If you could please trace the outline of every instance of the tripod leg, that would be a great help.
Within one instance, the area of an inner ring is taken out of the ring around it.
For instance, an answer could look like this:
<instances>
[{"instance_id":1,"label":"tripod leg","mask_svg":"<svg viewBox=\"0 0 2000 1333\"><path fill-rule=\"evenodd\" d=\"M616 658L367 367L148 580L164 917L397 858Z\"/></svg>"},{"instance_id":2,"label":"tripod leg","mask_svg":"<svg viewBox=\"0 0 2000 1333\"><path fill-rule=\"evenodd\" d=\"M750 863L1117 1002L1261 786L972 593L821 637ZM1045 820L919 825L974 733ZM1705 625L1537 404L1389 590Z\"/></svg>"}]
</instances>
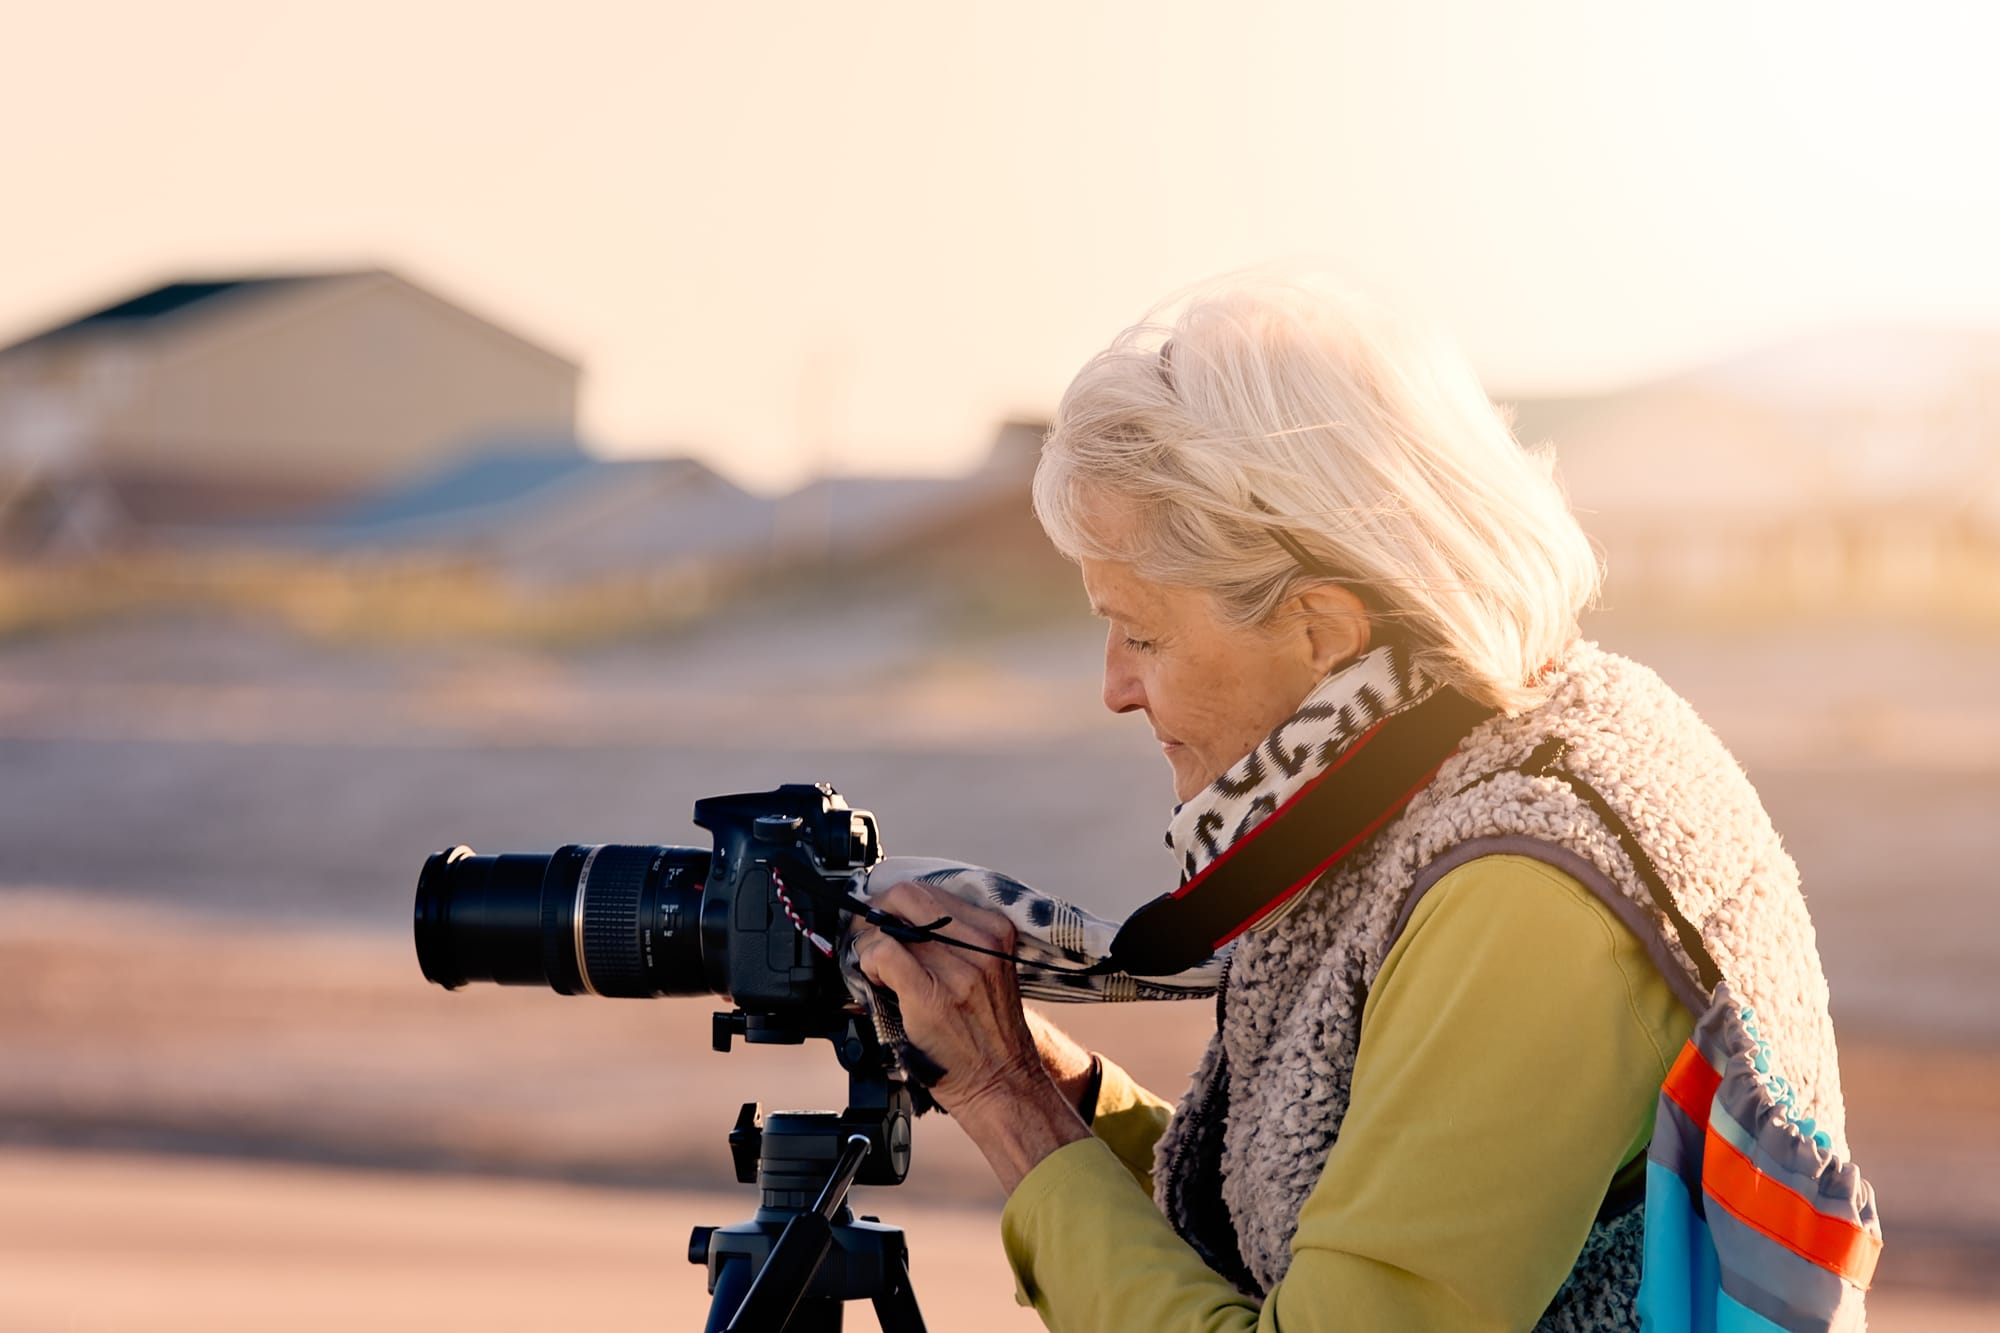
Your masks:
<instances>
[{"instance_id":1,"label":"tripod leg","mask_svg":"<svg viewBox=\"0 0 2000 1333\"><path fill-rule=\"evenodd\" d=\"M820 1298L807 1298L800 1303L784 1327L783 1333L842 1333L844 1306L840 1300Z\"/></svg>"},{"instance_id":2,"label":"tripod leg","mask_svg":"<svg viewBox=\"0 0 2000 1333\"><path fill-rule=\"evenodd\" d=\"M910 1277L906 1252L898 1252L894 1261L890 1289L872 1300L882 1333L927 1333L914 1293Z\"/></svg>"},{"instance_id":3,"label":"tripod leg","mask_svg":"<svg viewBox=\"0 0 2000 1333\"><path fill-rule=\"evenodd\" d=\"M753 1277L748 1259L732 1259L721 1264L712 1294L711 1311L703 1333L723 1333L750 1289Z\"/></svg>"}]
</instances>

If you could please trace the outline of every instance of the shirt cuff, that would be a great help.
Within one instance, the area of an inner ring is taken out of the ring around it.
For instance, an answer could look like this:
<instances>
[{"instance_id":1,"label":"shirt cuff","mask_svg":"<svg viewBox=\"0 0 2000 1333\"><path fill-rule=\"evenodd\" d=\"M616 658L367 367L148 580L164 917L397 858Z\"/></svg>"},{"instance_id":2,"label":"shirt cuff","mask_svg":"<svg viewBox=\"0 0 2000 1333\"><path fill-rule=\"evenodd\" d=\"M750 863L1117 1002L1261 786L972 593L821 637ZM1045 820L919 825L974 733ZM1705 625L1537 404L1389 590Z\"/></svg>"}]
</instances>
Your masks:
<instances>
[{"instance_id":1,"label":"shirt cuff","mask_svg":"<svg viewBox=\"0 0 2000 1333\"><path fill-rule=\"evenodd\" d=\"M1101 1058L1101 1075L1094 1115L1088 1118L1093 1135L1109 1146L1150 1199L1152 1192L1151 1176L1155 1147L1173 1114L1173 1107L1136 1083L1115 1061Z\"/></svg>"}]
</instances>

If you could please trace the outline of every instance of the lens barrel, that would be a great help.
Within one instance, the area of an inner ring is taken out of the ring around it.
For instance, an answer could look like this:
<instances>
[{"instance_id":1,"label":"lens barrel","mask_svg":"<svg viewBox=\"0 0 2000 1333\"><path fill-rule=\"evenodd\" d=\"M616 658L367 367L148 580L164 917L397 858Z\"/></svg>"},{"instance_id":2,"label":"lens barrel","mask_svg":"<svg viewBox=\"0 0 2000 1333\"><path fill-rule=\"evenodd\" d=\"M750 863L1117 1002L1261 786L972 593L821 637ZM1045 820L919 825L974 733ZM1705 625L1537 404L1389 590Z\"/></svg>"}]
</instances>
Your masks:
<instances>
[{"instance_id":1,"label":"lens barrel","mask_svg":"<svg viewBox=\"0 0 2000 1333\"><path fill-rule=\"evenodd\" d=\"M419 963L427 979L448 989L479 981L513 985L547 985L562 993L630 997L707 993L712 989L703 968L697 924L711 853L686 847L610 844L567 846L550 855L479 856L461 845L429 857L418 882L414 911L414 934Z\"/></svg>"}]
</instances>

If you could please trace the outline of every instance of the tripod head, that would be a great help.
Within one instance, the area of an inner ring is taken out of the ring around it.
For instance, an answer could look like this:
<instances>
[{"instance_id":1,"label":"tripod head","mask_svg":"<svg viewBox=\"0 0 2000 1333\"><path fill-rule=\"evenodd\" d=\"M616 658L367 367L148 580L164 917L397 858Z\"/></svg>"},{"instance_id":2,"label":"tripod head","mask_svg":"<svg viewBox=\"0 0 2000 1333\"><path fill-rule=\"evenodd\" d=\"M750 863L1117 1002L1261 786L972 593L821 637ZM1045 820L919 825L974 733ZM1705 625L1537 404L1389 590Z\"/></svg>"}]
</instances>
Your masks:
<instances>
[{"instance_id":1,"label":"tripod head","mask_svg":"<svg viewBox=\"0 0 2000 1333\"><path fill-rule=\"evenodd\" d=\"M902 1231L869 1218L855 1219L844 1201L849 1184L895 1185L905 1180L910 1166L912 1099L908 1085L885 1053L867 1018L847 1012L823 1018L800 1012L766 1016L738 1010L714 1014L713 1045L727 1052L736 1036L757 1044L800 1044L812 1038L827 1038L849 1077L849 1103L843 1112L775 1112L767 1117L759 1103L743 1104L728 1138L737 1179L760 1190L760 1205L752 1220L727 1227L699 1227L690 1241L689 1260L707 1268L713 1301L709 1330L788 1328L821 1333L840 1329L842 1302L871 1298L884 1327L898 1333L921 1333L923 1326L909 1283L907 1251Z\"/></svg>"},{"instance_id":2,"label":"tripod head","mask_svg":"<svg viewBox=\"0 0 2000 1333\"><path fill-rule=\"evenodd\" d=\"M901 1184L910 1167L914 1103L909 1087L864 1016L844 1011L826 1015L799 1011L780 1015L748 1014L739 1009L713 1015L712 1044L720 1053L729 1051L735 1036L751 1043L797 1045L816 1038L828 1040L849 1079L848 1105L838 1118L840 1140L858 1134L867 1139L870 1150L854 1183L881 1186ZM742 1105L729 1139L737 1179L744 1184L757 1183L762 1131L762 1109L757 1103Z\"/></svg>"}]
</instances>

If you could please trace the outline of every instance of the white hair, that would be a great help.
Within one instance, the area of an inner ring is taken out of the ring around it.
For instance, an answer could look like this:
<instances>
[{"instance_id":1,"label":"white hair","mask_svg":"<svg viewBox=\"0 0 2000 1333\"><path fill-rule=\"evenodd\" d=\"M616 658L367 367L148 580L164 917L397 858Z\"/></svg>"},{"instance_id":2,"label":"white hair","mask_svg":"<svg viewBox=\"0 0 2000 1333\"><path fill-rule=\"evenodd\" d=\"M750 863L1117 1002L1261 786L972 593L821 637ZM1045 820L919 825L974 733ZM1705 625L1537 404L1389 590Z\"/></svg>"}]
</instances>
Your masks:
<instances>
[{"instance_id":1,"label":"white hair","mask_svg":"<svg viewBox=\"0 0 2000 1333\"><path fill-rule=\"evenodd\" d=\"M1183 297L1121 334L1081 370L1065 393L1043 449L1034 482L1034 510L1063 555L1125 561L1153 581L1205 589L1231 624L1267 624L1305 580L1338 581L1360 596L1376 633L1400 635L1423 669L1478 699L1511 712L1539 699L1534 680L1578 635L1577 617L1599 588L1601 566L1555 479L1551 451L1523 449L1457 352L1399 330L1355 299L1269 277L1238 277ZM1091 517L1107 499L1134 516L1110 541Z\"/></svg>"}]
</instances>

